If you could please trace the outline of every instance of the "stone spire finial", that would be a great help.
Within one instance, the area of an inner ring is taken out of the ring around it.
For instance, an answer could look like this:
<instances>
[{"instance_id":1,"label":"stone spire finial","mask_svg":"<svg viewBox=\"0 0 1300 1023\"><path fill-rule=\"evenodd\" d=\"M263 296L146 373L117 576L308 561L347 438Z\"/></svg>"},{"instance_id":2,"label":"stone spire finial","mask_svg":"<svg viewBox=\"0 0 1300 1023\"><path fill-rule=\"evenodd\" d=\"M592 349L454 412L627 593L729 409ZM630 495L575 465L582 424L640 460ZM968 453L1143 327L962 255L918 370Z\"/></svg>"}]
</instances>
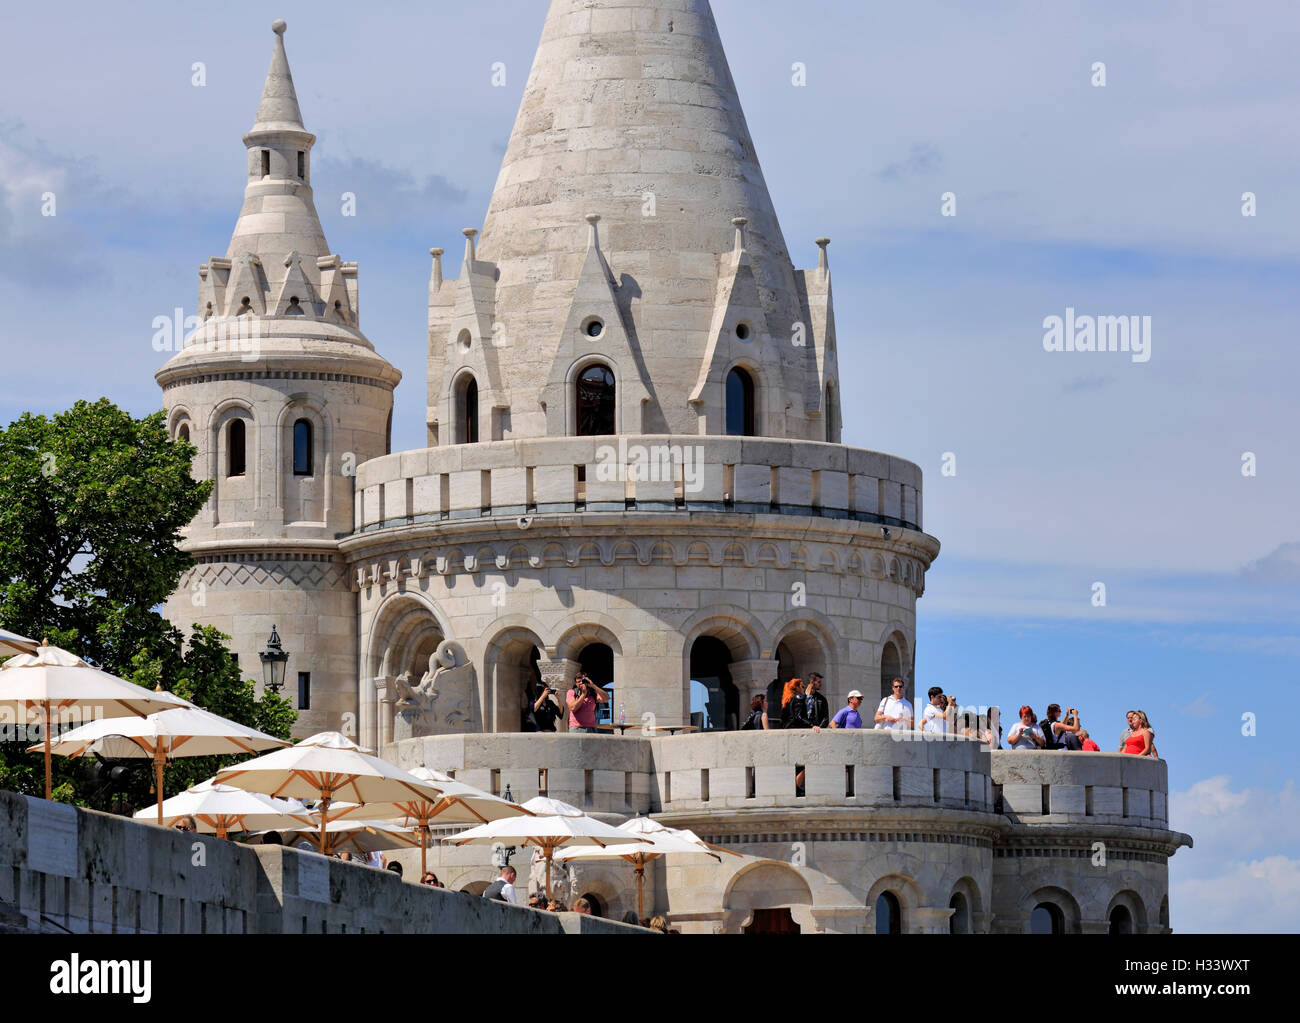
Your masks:
<instances>
[{"instance_id":1,"label":"stone spire finial","mask_svg":"<svg viewBox=\"0 0 1300 1023\"><path fill-rule=\"evenodd\" d=\"M462 233L466 238L465 260L472 263L476 258L475 239L479 230L472 228L462 229Z\"/></svg>"},{"instance_id":2,"label":"stone spire finial","mask_svg":"<svg viewBox=\"0 0 1300 1023\"><path fill-rule=\"evenodd\" d=\"M284 45L285 21L278 19L271 24L275 39L272 57L252 133L267 131L305 131Z\"/></svg>"},{"instance_id":3,"label":"stone spire finial","mask_svg":"<svg viewBox=\"0 0 1300 1023\"><path fill-rule=\"evenodd\" d=\"M430 248L430 254L433 258L433 280L435 289L440 289L443 281L442 258L444 254L444 249L440 248Z\"/></svg>"},{"instance_id":4,"label":"stone spire finial","mask_svg":"<svg viewBox=\"0 0 1300 1023\"><path fill-rule=\"evenodd\" d=\"M738 263L745 251L745 241L744 230L748 223L748 218L744 217L737 217L730 220L735 229L735 235L734 254Z\"/></svg>"},{"instance_id":5,"label":"stone spire finial","mask_svg":"<svg viewBox=\"0 0 1300 1023\"><path fill-rule=\"evenodd\" d=\"M599 250L599 244L598 225L601 219L600 214L588 213L584 218L590 226L588 242L589 248Z\"/></svg>"},{"instance_id":6,"label":"stone spire finial","mask_svg":"<svg viewBox=\"0 0 1300 1023\"><path fill-rule=\"evenodd\" d=\"M827 248L832 240L827 237L821 237L816 239L816 243L819 248L819 253L818 268L823 274L827 273L829 268Z\"/></svg>"}]
</instances>

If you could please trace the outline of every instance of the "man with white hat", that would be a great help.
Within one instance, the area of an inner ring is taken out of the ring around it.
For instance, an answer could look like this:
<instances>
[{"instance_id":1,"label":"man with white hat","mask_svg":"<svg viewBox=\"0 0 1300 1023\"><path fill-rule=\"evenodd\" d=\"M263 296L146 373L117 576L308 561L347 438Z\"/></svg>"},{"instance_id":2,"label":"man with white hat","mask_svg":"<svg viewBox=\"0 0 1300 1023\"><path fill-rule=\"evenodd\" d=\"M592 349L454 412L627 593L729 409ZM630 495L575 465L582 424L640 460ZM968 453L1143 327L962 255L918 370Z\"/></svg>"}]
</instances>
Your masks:
<instances>
[{"instance_id":1,"label":"man with white hat","mask_svg":"<svg viewBox=\"0 0 1300 1023\"><path fill-rule=\"evenodd\" d=\"M859 710L864 696L859 690L853 690L848 695L848 704L838 712L830 723L831 728L861 729L863 725Z\"/></svg>"}]
</instances>

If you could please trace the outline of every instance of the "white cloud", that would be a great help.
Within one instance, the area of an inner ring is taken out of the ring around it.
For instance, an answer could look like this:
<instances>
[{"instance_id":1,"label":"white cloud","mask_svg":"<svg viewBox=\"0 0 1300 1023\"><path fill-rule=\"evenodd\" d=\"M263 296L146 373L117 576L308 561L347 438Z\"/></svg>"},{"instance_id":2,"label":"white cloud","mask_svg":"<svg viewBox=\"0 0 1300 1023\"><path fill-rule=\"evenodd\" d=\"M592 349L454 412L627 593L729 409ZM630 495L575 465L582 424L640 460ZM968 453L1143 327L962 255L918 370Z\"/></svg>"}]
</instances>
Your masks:
<instances>
[{"instance_id":1,"label":"white cloud","mask_svg":"<svg viewBox=\"0 0 1300 1023\"><path fill-rule=\"evenodd\" d=\"M1170 793L1170 824L1173 829L1193 835L1194 848L1180 850L1170 862L1172 927L1179 932L1289 933L1300 928L1300 841L1300 803L1293 780L1288 780L1279 791L1252 789L1233 790L1230 776L1219 775L1196 782L1187 791Z\"/></svg>"},{"instance_id":2,"label":"white cloud","mask_svg":"<svg viewBox=\"0 0 1300 1023\"><path fill-rule=\"evenodd\" d=\"M1177 931L1188 933L1292 933L1300 931L1300 860L1277 855L1264 859L1232 864L1221 874L1214 877L1176 882L1171 885L1171 926Z\"/></svg>"}]
</instances>

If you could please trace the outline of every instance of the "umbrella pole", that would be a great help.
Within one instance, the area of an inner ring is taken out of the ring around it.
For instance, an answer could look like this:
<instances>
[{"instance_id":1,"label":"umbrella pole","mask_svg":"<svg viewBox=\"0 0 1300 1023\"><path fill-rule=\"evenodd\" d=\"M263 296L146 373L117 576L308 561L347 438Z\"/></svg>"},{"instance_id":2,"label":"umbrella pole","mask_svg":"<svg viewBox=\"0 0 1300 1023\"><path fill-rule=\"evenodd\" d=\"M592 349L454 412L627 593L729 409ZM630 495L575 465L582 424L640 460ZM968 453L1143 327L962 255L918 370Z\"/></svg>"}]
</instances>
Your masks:
<instances>
[{"instance_id":1,"label":"umbrella pole","mask_svg":"<svg viewBox=\"0 0 1300 1023\"><path fill-rule=\"evenodd\" d=\"M321 804L320 811L321 817L319 851L326 855L327 839L328 810L331 802L330 797L326 790L322 790L321 795Z\"/></svg>"},{"instance_id":2,"label":"umbrella pole","mask_svg":"<svg viewBox=\"0 0 1300 1023\"><path fill-rule=\"evenodd\" d=\"M637 884L637 908L638 921L644 920L643 903L644 863L637 865L635 869Z\"/></svg>"},{"instance_id":3,"label":"umbrella pole","mask_svg":"<svg viewBox=\"0 0 1300 1023\"><path fill-rule=\"evenodd\" d=\"M544 849L546 872L545 870L546 892L548 905L552 898L551 889L551 878L552 846L546 845Z\"/></svg>"},{"instance_id":4,"label":"umbrella pole","mask_svg":"<svg viewBox=\"0 0 1300 1023\"><path fill-rule=\"evenodd\" d=\"M429 830L427 824L421 826L420 830L421 834L421 882L423 882L424 875L427 871L427 854L428 836Z\"/></svg>"},{"instance_id":5,"label":"umbrella pole","mask_svg":"<svg viewBox=\"0 0 1300 1023\"><path fill-rule=\"evenodd\" d=\"M157 822L160 828L163 824L163 769L166 755L160 742L155 751L155 782L157 793Z\"/></svg>"},{"instance_id":6,"label":"umbrella pole","mask_svg":"<svg viewBox=\"0 0 1300 1023\"><path fill-rule=\"evenodd\" d=\"M45 797L46 801L51 801L51 775L52 771L51 758L51 745L49 701L42 701L42 728L44 736Z\"/></svg>"}]
</instances>

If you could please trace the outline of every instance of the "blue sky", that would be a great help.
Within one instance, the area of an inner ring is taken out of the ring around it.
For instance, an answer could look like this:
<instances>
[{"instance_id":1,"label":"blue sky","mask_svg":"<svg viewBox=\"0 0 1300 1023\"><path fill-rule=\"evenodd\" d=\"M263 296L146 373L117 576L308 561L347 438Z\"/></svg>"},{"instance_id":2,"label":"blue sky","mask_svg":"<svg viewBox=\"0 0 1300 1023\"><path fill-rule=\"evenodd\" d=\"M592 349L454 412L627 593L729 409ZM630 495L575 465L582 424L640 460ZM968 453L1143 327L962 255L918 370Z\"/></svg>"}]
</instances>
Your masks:
<instances>
[{"instance_id":1,"label":"blue sky","mask_svg":"<svg viewBox=\"0 0 1300 1023\"><path fill-rule=\"evenodd\" d=\"M1170 767L1173 824L1197 837L1170 865L1177 930L1295 930L1300 919L1300 838L1294 745L1279 724L1300 673L1300 467L1295 392L1300 356L1295 342L1300 190L1294 50L1300 15L1292 3L887 3L829 0L797 9L773 0L715 0L714 8L787 243L798 266L814 265L816 236L830 234L842 378L862 399L845 405L845 441L914 459L926 470L925 527L945 544L919 606L917 685L939 682L966 703L1078 703L1104 748L1112 748L1129 705L1147 709ZM243 192L244 149L271 49L270 19L288 19L287 46L307 127L319 136L312 165L320 215L334 251L361 264L362 324L377 348L407 374L398 394L394 447L423 446L425 298L431 245L457 251L461 227L480 226L545 15L542 0L486 0L464 4L231 3L212 8L20 6L6 13L7 58L0 70L0 419L105 394L139 414L158 408L153 318L194 307L198 264L225 250ZM1045 353L1042 320L1070 307L1087 314L1152 316L1152 360L1139 365L1121 353ZM357 194L358 216L340 216L342 192ZM941 194L957 194L957 217L940 216ZM56 193L57 216L40 216L44 192ZM793 62L807 65L807 87L791 85ZM1091 85L1093 62L1106 62L1107 85ZM1257 216L1240 215L1245 191L1256 193ZM506 65L506 87L491 87L491 66ZM1093 583L1106 583L1107 606L1092 606ZM1240 734L1244 713L1257 714L1256 736ZM941 475L944 453L955 455L956 476ZM1255 455L1257 475L1242 476L1244 453ZM206 85L192 85L194 62L205 64Z\"/></svg>"}]
</instances>

